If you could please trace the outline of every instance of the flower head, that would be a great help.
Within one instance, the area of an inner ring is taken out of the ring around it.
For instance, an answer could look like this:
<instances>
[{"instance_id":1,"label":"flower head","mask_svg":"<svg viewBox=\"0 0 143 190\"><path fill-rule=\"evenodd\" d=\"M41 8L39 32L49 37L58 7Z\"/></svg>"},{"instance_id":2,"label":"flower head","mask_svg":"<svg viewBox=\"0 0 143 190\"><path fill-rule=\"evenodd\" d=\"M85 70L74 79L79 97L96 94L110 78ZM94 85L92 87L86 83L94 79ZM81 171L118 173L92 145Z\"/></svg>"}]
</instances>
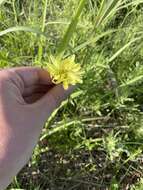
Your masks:
<instances>
[{"instance_id":1,"label":"flower head","mask_svg":"<svg viewBox=\"0 0 143 190\"><path fill-rule=\"evenodd\" d=\"M62 83L64 88L64 89L68 89L69 84L74 85L77 83L81 83L83 81L81 80L82 74L81 67L80 65L75 63L75 57L74 55L72 56L67 58L63 60L57 59L52 56L51 57L51 63L48 63L47 67L48 71L49 72L51 77L52 77L53 83L58 84Z\"/></svg>"}]
</instances>

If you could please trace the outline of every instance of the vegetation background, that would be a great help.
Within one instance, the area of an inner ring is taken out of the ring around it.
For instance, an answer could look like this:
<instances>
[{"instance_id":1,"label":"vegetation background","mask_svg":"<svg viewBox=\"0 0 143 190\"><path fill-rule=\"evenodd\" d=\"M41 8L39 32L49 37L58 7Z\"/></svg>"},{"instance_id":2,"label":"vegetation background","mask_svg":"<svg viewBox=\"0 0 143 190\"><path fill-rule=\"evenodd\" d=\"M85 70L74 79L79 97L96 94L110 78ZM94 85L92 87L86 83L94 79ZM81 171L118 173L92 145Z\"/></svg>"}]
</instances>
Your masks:
<instances>
[{"instance_id":1,"label":"vegetation background","mask_svg":"<svg viewBox=\"0 0 143 190\"><path fill-rule=\"evenodd\" d=\"M29 163L14 180L8 190L24 189L29 190L116 190L143 190L143 0L87 0L76 30L68 46L65 56L75 53L78 64L79 62L85 72L83 79L83 84L78 85L76 90L67 101L63 102L59 109L55 111L47 122L44 128L39 142ZM37 66L46 67L50 53L55 54L58 46L80 1L76 0L0 0L0 67L3 68L19 66Z\"/></svg>"}]
</instances>

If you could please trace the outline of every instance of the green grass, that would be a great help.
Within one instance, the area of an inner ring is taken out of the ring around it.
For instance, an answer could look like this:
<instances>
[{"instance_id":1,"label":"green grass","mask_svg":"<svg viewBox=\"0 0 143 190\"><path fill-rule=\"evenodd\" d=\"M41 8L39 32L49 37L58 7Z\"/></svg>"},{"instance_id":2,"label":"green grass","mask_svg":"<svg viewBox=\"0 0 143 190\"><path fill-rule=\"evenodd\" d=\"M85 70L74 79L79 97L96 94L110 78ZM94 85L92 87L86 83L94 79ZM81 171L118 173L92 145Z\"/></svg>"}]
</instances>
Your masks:
<instances>
[{"instance_id":1,"label":"green grass","mask_svg":"<svg viewBox=\"0 0 143 190\"><path fill-rule=\"evenodd\" d=\"M143 0L124 0L120 1L112 0L87 0L76 29L71 38L65 34L79 4L78 0L41 0L8 0L0 3L0 66L3 68L19 66L39 66L44 67L50 54L56 54L59 50L64 34L66 41L65 45L66 49L64 56L76 54L76 61L80 63L85 71L83 79L83 84L78 85L76 90L67 101L62 104L59 109L55 111L47 122L44 128L39 142L28 165L22 170L8 189L13 189L42 190L48 189L53 190L98 190L134 189L132 190L142 189L143 165L143 76Z\"/></svg>"}]
</instances>

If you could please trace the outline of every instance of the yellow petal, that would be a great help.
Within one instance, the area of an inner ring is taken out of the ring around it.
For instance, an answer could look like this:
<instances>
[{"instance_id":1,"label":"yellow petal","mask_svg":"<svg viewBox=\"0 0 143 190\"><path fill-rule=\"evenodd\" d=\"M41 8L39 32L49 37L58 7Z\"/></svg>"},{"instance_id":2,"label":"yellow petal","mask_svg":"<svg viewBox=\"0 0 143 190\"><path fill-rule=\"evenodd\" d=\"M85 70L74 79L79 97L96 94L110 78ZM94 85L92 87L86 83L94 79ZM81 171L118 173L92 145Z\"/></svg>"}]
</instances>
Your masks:
<instances>
[{"instance_id":1,"label":"yellow petal","mask_svg":"<svg viewBox=\"0 0 143 190\"><path fill-rule=\"evenodd\" d=\"M75 61L75 55L74 53L71 57L70 55L70 61L73 62Z\"/></svg>"},{"instance_id":2,"label":"yellow petal","mask_svg":"<svg viewBox=\"0 0 143 190\"><path fill-rule=\"evenodd\" d=\"M75 61L75 55L73 55L63 60L59 60L58 58L54 58L53 56L49 57L51 58L51 63L47 65L48 70L50 74L51 77L52 75L53 82L56 84L62 83L64 88L64 89L68 89L69 84L71 84L75 85L76 83L80 83L82 82L81 78L83 73L81 70L81 68L80 64L76 64Z\"/></svg>"},{"instance_id":3,"label":"yellow petal","mask_svg":"<svg viewBox=\"0 0 143 190\"><path fill-rule=\"evenodd\" d=\"M63 81L63 86L66 91L68 88L68 82L66 80L64 83Z\"/></svg>"}]
</instances>

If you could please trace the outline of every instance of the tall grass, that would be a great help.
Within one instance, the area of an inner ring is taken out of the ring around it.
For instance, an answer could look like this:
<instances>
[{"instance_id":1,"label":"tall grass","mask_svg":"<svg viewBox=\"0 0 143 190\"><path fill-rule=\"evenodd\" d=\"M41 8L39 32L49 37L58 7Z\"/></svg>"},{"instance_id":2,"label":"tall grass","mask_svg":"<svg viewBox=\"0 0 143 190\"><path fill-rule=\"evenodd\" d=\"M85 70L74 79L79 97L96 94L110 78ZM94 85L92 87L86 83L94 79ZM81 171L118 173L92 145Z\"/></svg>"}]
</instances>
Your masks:
<instances>
[{"instance_id":1,"label":"tall grass","mask_svg":"<svg viewBox=\"0 0 143 190\"><path fill-rule=\"evenodd\" d=\"M70 40L72 37L73 33L74 33L79 20L80 16L82 12L86 2L88 1L86 0L80 0L79 3L79 5L75 14L75 15L72 20L62 40L62 41L59 46L57 50L57 53L58 57L62 57L62 56L68 45Z\"/></svg>"},{"instance_id":2,"label":"tall grass","mask_svg":"<svg viewBox=\"0 0 143 190\"><path fill-rule=\"evenodd\" d=\"M142 98L143 92L143 69L142 65L143 57L143 44L142 40L143 36L142 30L143 20L142 8L143 4L143 0L134 0L130 1L126 0L101 0L95 1L89 0L71 1L63 0L49 1L45 0L11 1L0 1L1 6L0 19L0 63L1 67L9 67L27 65L38 65L43 67L48 60L49 54L58 55L66 57L72 54L76 54L76 58L86 72L83 78L83 84L78 85L76 90L51 116L47 122L40 137L40 141L36 148L31 161L17 177L9 189L13 188L30 189L54 189L58 190L63 189L83 189L128 189L142 186L140 180L143 174L143 168L141 160L143 148L142 144L143 134L142 126L143 122L143 102Z\"/></svg>"}]
</instances>

